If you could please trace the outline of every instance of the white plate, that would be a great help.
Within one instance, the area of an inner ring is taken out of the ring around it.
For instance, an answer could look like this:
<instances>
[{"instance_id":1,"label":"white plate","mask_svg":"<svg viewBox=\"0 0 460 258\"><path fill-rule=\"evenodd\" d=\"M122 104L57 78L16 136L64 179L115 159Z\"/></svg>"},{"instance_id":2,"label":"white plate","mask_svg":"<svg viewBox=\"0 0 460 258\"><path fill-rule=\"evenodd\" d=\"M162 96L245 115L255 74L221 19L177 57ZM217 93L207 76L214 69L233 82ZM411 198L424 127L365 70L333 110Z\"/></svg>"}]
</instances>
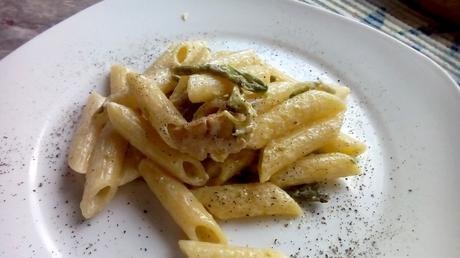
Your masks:
<instances>
[{"instance_id":1,"label":"white plate","mask_svg":"<svg viewBox=\"0 0 460 258\"><path fill-rule=\"evenodd\" d=\"M302 218L290 221L271 218L223 223L223 227L233 244L262 247L272 246L296 257L329 256L452 257L460 255L459 149L460 143L460 103L459 92L451 78L435 64L411 49L380 33L359 23L297 2L281 1L215 1L207 0L193 1L177 0L165 2L116 0L102 2L72 17L35 38L0 62L0 257L79 257L89 255L97 257L180 257L176 241L184 236L141 181L123 187L106 210L92 220L82 221L79 207L84 177L69 171L65 159L69 139L85 99L92 88L105 93L107 75L111 64L121 63L142 71L172 40L191 39L207 39L213 49L234 49L253 48L271 63L298 78L309 79L338 80L353 89L345 130L368 143L369 149L359 161L365 173L359 177L331 184L327 190L333 197L330 203L305 207L306 213ZM187 22L181 19L182 13L188 13Z\"/></svg>"}]
</instances>

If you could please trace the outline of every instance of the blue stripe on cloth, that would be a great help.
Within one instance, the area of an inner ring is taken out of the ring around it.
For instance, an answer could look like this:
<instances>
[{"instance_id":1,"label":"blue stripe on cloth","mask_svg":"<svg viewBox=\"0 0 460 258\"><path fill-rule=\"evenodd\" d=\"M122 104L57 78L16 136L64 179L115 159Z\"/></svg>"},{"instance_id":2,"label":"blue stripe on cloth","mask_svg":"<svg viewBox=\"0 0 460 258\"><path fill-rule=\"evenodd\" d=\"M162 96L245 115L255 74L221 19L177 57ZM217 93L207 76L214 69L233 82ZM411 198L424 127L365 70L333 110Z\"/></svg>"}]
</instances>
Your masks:
<instances>
[{"instance_id":1,"label":"blue stripe on cloth","mask_svg":"<svg viewBox=\"0 0 460 258\"><path fill-rule=\"evenodd\" d=\"M353 1L345 0L300 0L306 3L327 9L347 17L351 17L380 30L427 56L437 63L453 76L460 86L460 42L455 40L454 36L444 32L437 32L435 28L442 28L432 18L427 17L408 6L403 3L392 1L360 0Z\"/></svg>"}]
</instances>

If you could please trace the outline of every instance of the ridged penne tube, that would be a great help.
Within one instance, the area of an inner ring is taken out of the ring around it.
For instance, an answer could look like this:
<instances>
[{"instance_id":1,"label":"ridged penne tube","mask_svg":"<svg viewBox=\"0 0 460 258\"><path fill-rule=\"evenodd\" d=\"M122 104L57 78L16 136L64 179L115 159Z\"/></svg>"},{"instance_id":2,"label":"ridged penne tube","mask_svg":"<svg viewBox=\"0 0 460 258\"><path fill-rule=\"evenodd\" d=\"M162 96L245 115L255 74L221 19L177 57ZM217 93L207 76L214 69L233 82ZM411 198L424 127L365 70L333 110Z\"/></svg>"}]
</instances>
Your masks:
<instances>
[{"instance_id":1,"label":"ridged penne tube","mask_svg":"<svg viewBox=\"0 0 460 258\"><path fill-rule=\"evenodd\" d=\"M170 102L176 107L176 109L180 111L180 107L185 104L188 104L187 87L189 76L183 76L179 79L178 83L169 97Z\"/></svg>"},{"instance_id":2,"label":"ridged penne tube","mask_svg":"<svg viewBox=\"0 0 460 258\"><path fill-rule=\"evenodd\" d=\"M124 92L126 92L129 90L126 81L126 76L129 71L129 69L121 65L114 65L111 67L110 78L110 93L113 94Z\"/></svg>"},{"instance_id":3,"label":"ridged penne tube","mask_svg":"<svg viewBox=\"0 0 460 258\"><path fill-rule=\"evenodd\" d=\"M248 146L254 149L258 149L263 147L271 140L287 134L292 131L300 128L312 121L325 117L330 117L342 111L346 108L344 103L340 99L333 95L322 91L311 90L300 94L293 97L274 107L267 112L257 116L254 120L254 128L248 140Z\"/></svg>"},{"instance_id":4,"label":"ridged penne tube","mask_svg":"<svg viewBox=\"0 0 460 258\"><path fill-rule=\"evenodd\" d=\"M210 60L213 60L227 56L235 52L231 51L225 50L222 50L220 51L212 52L210 56Z\"/></svg>"},{"instance_id":5,"label":"ridged penne tube","mask_svg":"<svg viewBox=\"0 0 460 258\"><path fill-rule=\"evenodd\" d=\"M136 179L141 176L140 175L138 170L138 166L141 160L145 158L145 156L139 151L134 147L131 144L127 149L122 168L122 176L120 182L120 186L124 185Z\"/></svg>"},{"instance_id":6,"label":"ridged penne tube","mask_svg":"<svg viewBox=\"0 0 460 258\"><path fill-rule=\"evenodd\" d=\"M86 105L81 114L78 125L73 137L69 150L68 161L69 166L75 171L79 173L86 173L91 153L95 145L97 136L100 132L106 121L106 115L100 111L103 111L102 107L106 99L96 92L92 92L87 101Z\"/></svg>"},{"instance_id":7,"label":"ridged penne tube","mask_svg":"<svg viewBox=\"0 0 460 258\"><path fill-rule=\"evenodd\" d=\"M147 157L161 165L164 169L185 183L196 186L204 185L207 181L208 177L201 162L168 146L155 131L151 128L133 111L121 105L114 103L108 103L106 106L109 117L115 129L135 147Z\"/></svg>"},{"instance_id":8,"label":"ridged penne tube","mask_svg":"<svg viewBox=\"0 0 460 258\"><path fill-rule=\"evenodd\" d=\"M182 125L187 122L172 103L160 89L157 85L147 78L139 74L129 73L127 76L127 81L130 89L130 93L133 95L142 111L144 116L148 119L150 123L155 129L164 141L170 146L175 146L174 140L170 138L168 126L173 125Z\"/></svg>"},{"instance_id":9,"label":"ridged penne tube","mask_svg":"<svg viewBox=\"0 0 460 258\"><path fill-rule=\"evenodd\" d=\"M272 108L277 105L292 97L292 95L301 90L305 89L305 84L312 83L312 84L316 82L298 82L282 81L280 82L273 82L268 84L268 90L263 96L257 95L251 102L255 110L260 114L264 113ZM326 85L336 93L333 94L343 100L348 96L350 90L348 87L336 85Z\"/></svg>"},{"instance_id":10,"label":"ridged penne tube","mask_svg":"<svg viewBox=\"0 0 460 258\"><path fill-rule=\"evenodd\" d=\"M216 76L201 74L191 75L188 84L187 89L189 100L193 103L198 103L205 102L231 94L233 88L233 84L229 81L220 77ZM260 65L256 64L254 65L244 66L238 69L242 72L248 73L260 79L265 83L269 83L269 71L264 67Z\"/></svg>"},{"instance_id":11,"label":"ridged penne tube","mask_svg":"<svg viewBox=\"0 0 460 258\"><path fill-rule=\"evenodd\" d=\"M341 153L328 153L324 154L311 154L299 160L274 174L269 180L280 187L286 187L325 181L335 179L341 177L354 176L359 174L360 170L354 158L348 155Z\"/></svg>"},{"instance_id":12,"label":"ridged penne tube","mask_svg":"<svg viewBox=\"0 0 460 258\"><path fill-rule=\"evenodd\" d=\"M211 64L228 65L229 65L235 68L240 68L246 66L258 64L262 64L262 59L252 50L244 50L240 51L232 52L232 53L228 55L224 55L215 59L211 60L210 61Z\"/></svg>"},{"instance_id":13,"label":"ridged penne tube","mask_svg":"<svg viewBox=\"0 0 460 258\"><path fill-rule=\"evenodd\" d=\"M189 78L189 76L181 76L179 80L177 85L172 93L169 97L169 99L171 102L187 121L191 121L193 117L196 110L196 106L191 104L191 103L188 97L187 90L187 86Z\"/></svg>"},{"instance_id":14,"label":"ridged penne tube","mask_svg":"<svg viewBox=\"0 0 460 258\"><path fill-rule=\"evenodd\" d=\"M178 244L183 253L187 255L188 258L255 258L287 258L283 254L277 251L270 248L256 248L246 247L232 246L220 244L202 242L190 240L179 240Z\"/></svg>"},{"instance_id":15,"label":"ridged penne tube","mask_svg":"<svg viewBox=\"0 0 460 258\"><path fill-rule=\"evenodd\" d=\"M270 142L263 150L259 162L259 176L260 182L267 182L273 174L304 156L309 154L317 149L321 147L331 139L337 136L341 127L343 119L341 115L331 119L316 121L311 124Z\"/></svg>"},{"instance_id":16,"label":"ridged penne tube","mask_svg":"<svg viewBox=\"0 0 460 258\"><path fill-rule=\"evenodd\" d=\"M197 109L193 115L193 120L195 120L209 115L221 111L225 110L227 103L225 100L221 99L214 99L212 100L204 103Z\"/></svg>"},{"instance_id":17,"label":"ridged penne tube","mask_svg":"<svg viewBox=\"0 0 460 258\"><path fill-rule=\"evenodd\" d=\"M247 149L244 149L237 153L231 154L226 158L224 162L211 161L206 164L205 168L208 175L216 175L208 183L208 185L220 185L224 183L235 175L239 173L242 169L250 165L255 159L257 155L256 151Z\"/></svg>"},{"instance_id":18,"label":"ridged penne tube","mask_svg":"<svg viewBox=\"0 0 460 258\"><path fill-rule=\"evenodd\" d=\"M169 93L173 90L175 83L171 69L172 68L179 65L193 65L205 63L209 60L210 54L209 48L208 48L206 43L202 41L187 41L185 42L177 43L172 45L148 68L144 73L145 76L154 81L157 86L165 93Z\"/></svg>"},{"instance_id":19,"label":"ridged penne tube","mask_svg":"<svg viewBox=\"0 0 460 258\"><path fill-rule=\"evenodd\" d=\"M350 92L350 88L349 88L345 86L329 84L328 86L335 90L335 94L333 95L335 95L341 99L344 100L347 98Z\"/></svg>"},{"instance_id":20,"label":"ridged penne tube","mask_svg":"<svg viewBox=\"0 0 460 258\"><path fill-rule=\"evenodd\" d=\"M134 98L129 92L129 88L127 84L127 75L130 71L129 69L123 66L119 65L114 65L111 67L110 80L110 95L108 99L109 100L129 107L135 109L137 108L136 100Z\"/></svg>"},{"instance_id":21,"label":"ridged penne tube","mask_svg":"<svg viewBox=\"0 0 460 258\"><path fill-rule=\"evenodd\" d=\"M336 138L332 139L316 151L322 153L327 153L338 152L346 154L353 156L357 156L361 154L366 151L366 145L362 142L350 136L343 133L340 133Z\"/></svg>"},{"instance_id":22,"label":"ridged penne tube","mask_svg":"<svg viewBox=\"0 0 460 258\"><path fill-rule=\"evenodd\" d=\"M115 131L110 123L107 123L99 136L97 140L90 160L85 183L82 200L80 206L83 216L88 219L94 216L101 211L114 196L118 188L122 175L122 169L123 161L127 145L127 141Z\"/></svg>"},{"instance_id":23,"label":"ridged penne tube","mask_svg":"<svg viewBox=\"0 0 460 258\"><path fill-rule=\"evenodd\" d=\"M266 84L268 84L270 81L270 73L269 69L268 69L262 65L258 64L253 64L255 65L250 65L241 67L239 70L242 72L248 73L254 76L259 79Z\"/></svg>"},{"instance_id":24,"label":"ridged penne tube","mask_svg":"<svg viewBox=\"0 0 460 258\"><path fill-rule=\"evenodd\" d=\"M285 216L298 216L302 214L302 210L299 206L287 193L277 186L271 183L253 183L249 184L239 184L216 186L205 186L191 190L196 197L212 215L220 219L231 219L247 217L276 215Z\"/></svg>"},{"instance_id":25,"label":"ridged penne tube","mask_svg":"<svg viewBox=\"0 0 460 258\"><path fill-rule=\"evenodd\" d=\"M137 110L138 108L138 106L135 98L128 92L120 92L112 94L108 97L107 101L114 102L128 107L132 109Z\"/></svg>"},{"instance_id":26,"label":"ridged penne tube","mask_svg":"<svg viewBox=\"0 0 460 258\"><path fill-rule=\"evenodd\" d=\"M283 81L285 82L277 82L269 83L267 92L262 96L257 96L257 98L252 101L253 106L256 111L261 114L266 112L275 106L290 98L291 94L305 87L300 84L301 83L295 82L289 82Z\"/></svg>"},{"instance_id":27,"label":"ridged penne tube","mask_svg":"<svg viewBox=\"0 0 460 258\"><path fill-rule=\"evenodd\" d=\"M270 82L296 82L296 80L290 76L283 72L267 64L262 64L269 70L270 76Z\"/></svg>"},{"instance_id":28,"label":"ridged penne tube","mask_svg":"<svg viewBox=\"0 0 460 258\"><path fill-rule=\"evenodd\" d=\"M215 98L231 93L233 87L232 83L224 79L215 76L200 74L190 76L187 89L189 100L193 103L199 103L209 101ZM268 75L263 74L261 69L257 69L260 65L262 61L253 50L245 50L241 51L229 53L219 56L210 61L211 64L228 65L241 70L245 69L249 72L258 72L258 75L263 77Z\"/></svg>"},{"instance_id":29,"label":"ridged penne tube","mask_svg":"<svg viewBox=\"0 0 460 258\"><path fill-rule=\"evenodd\" d=\"M151 161L144 159L139 166L139 171L151 190L155 195L174 220L190 239L199 241L226 244L227 240L224 233L213 218L191 192L182 183L166 174L162 169Z\"/></svg>"},{"instance_id":30,"label":"ridged penne tube","mask_svg":"<svg viewBox=\"0 0 460 258\"><path fill-rule=\"evenodd\" d=\"M187 92L190 102L195 103L207 102L227 94L230 94L233 88L233 84L229 81L215 76L200 74L190 75L187 86Z\"/></svg>"}]
</instances>

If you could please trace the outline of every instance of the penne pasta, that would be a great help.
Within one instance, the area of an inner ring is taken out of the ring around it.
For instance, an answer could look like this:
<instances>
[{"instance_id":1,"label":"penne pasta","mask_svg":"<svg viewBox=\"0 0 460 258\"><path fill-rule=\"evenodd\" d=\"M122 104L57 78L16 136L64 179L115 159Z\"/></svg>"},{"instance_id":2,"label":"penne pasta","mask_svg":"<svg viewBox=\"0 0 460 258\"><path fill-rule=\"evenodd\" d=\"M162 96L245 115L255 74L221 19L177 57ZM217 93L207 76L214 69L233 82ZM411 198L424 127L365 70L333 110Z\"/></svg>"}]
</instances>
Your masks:
<instances>
[{"instance_id":1,"label":"penne pasta","mask_svg":"<svg viewBox=\"0 0 460 258\"><path fill-rule=\"evenodd\" d=\"M203 160L210 156L213 160L221 162L225 160L229 154L240 152L246 145L246 140L242 137L235 137L234 133L236 129L235 124L229 117L229 113L226 111L209 115L193 121L182 126L171 127L169 133L173 139L177 142L178 150L191 156L199 160Z\"/></svg>"},{"instance_id":2,"label":"penne pasta","mask_svg":"<svg viewBox=\"0 0 460 258\"><path fill-rule=\"evenodd\" d=\"M275 250L268 248L255 248L232 246L220 244L202 242L190 240L179 240L179 247L188 258L255 258L283 258L287 257Z\"/></svg>"},{"instance_id":3,"label":"penne pasta","mask_svg":"<svg viewBox=\"0 0 460 258\"><path fill-rule=\"evenodd\" d=\"M69 149L68 162L69 166L75 171L79 173L86 173L88 168L89 160L95 144L97 136L100 132L106 121L106 115L103 111L103 105L106 99L95 92L92 92L87 101L86 105L81 114L77 128L75 132Z\"/></svg>"},{"instance_id":4,"label":"penne pasta","mask_svg":"<svg viewBox=\"0 0 460 258\"><path fill-rule=\"evenodd\" d=\"M344 100L347 98L350 92L350 88L346 87L347 86L342 86L338 85L328 84L328 87L332 87L330 88L334 89L335 93L334 95L335 95L341 99Z\"/></svg>"},{"instance_id":5,"label":"penne pasta","mask_svg":"<svg viewBox=\"0 0 460 258\"><path fill-rule=\"evenodd\" d=\"M207 62L210 56L210 51L205 42L201 41L188 41L174 44L165 51L144 73L145 76L153 81L164 93L168 93L172 91L176 83L171 72L171 68L178 65L186 65L201 64Z\"/></svg>"},{"instance_id":6,"label":"penne pasta","mask_svg":"<svg viewBox=\"0 0 460 258\"><path fill-rule=\"evenodd\" d=\"M190 240L179 240L180 249L190 258L243 258L286 257L281 253L270 248L258 248L229 246L224 232L215 221L250 217L273 216L296 217L304 213L293 198L302 198L302 202L328 202L328 195L319 191L317 182L358 175L360 171L354 157L365 151L365 144L340 132L346 108L346 98L351 93L348 87L316 81L300 82L264 61L252 50L211 52L204 41L186 41L173 44L140 75L121 65L112 65L110 73L110 95L106 98L94 92L89 97L70 147L68 161L70 167L79 173L87 173L80 207L84 218L91 218L100 212L115 195L119 187L141 177L165 209Z\"/></svg>"},{"instance_id":7,"label":"penne pasta","mask_svg":"<svg viewBox=\"0 0 460 258\"><path fill-rule=\"evenodd\" d=\"M280 187L287 187L297 185L307 184L335 179L341 177L354 176L359 174L360 170L354 158L348 155L341 153L328 153L324 154L311 154L299 160L274 174L270 179L271 182Z\"/></svg>"},{"instance_id":8,"label":"penne pasta","mask_svg":"<svg viewBox=\"0 0 460 258\"><path fill-rule=\"evenodd\" d=\"M240 68L240 71L243 72L248 73L254 76L259 79L266 84L270 83L270 70L265 67L265 66L258 64L254 64L252 65L244 66Z\"/></svg>"},{"instance_id":9,"label":"penne pasta","mask_svg":"<svg viewBox=\"0 0 460 258\"><path fill-rule=\"evenodd\" d=\"M225 65L229 65L235 68L240 68L246 66L260 64L262 64L262 61L258 55L252 50L241 50L243 51L239 51L233 52L227 55L224 55L210 61L211 64Z\"/></svg>"},{"instance_id":10,"label":"penne pasta","mask_svg":"<svg viewBox=\"0 0 460 258\"><path fill-rule=\"evenodd\" d=\"M188 97L187 90L187 85L189 80L189 76L182 76L179 80L177 85L172 93L169 97L169 99L171 102L187 121L191 121L193 119L195 111L198 109L198 106L191 103Z\"/></svg>"},{"instance_id":11,"label":"penne pasta","mask_svg":"<svg viewBox=\"0 0 460 258\"><path fill-rule=\"evenodd\" d=\"M254 161L257 156L256 151L247 149L245 149L238 152L230 155L222 162L211 161L206 164L205 168L208 175L215 175L208 183L208 185L220 185L224 183L235 175L239 173L242 169L250 165Z\"/></svg>"},{"instance_id":12,"label":"penne pasta","mask_svg":"<svg viewBox=\"0 0 460 258\"><path fill-rule=\"evenodd\" d=\"M115 129L135 147L147 157L161 165L164 169L182 181L188 184L198 186L203 185L207 182L208 178L203 166L199 161L168 146L155 131L148 127L134 111L115 103L107 103L107 109L109 118Z\"/></svg>"},{"instance_id":13,"label":"penne pasta","mask_svg":"<svg viewBox=\"0 0 460 258\"><path fill-rule=\"evenodd\" d=\"M293 130L300 128L312 121L325 117L331 117L344 110L345 106L341 100L331 94L315 90L311 90L295 96L276 106L267 112L257 116L254 120L254 127L248 141L248 147L255 149L262 148L272 139L280 137L288 133Z\"/></svg>"},{"instance_id":14,"label":"penne pasta","mask_svg":"<svg viewBox=\"0 0 460 258\"><path fill-rule=\"evenodd\" d=\"M133 181L139 177L140 177L140 175L138 170L138 166L141 160L145 158L143 154L134 147L131 144L127 149L122 168L122 176L119 185L121 186Z\"/></svg>"},{"instance_id":15,"label":"penne pasta","mask_svg":"<svg viewBox=\"0 0 460 258\"><path fill-rule=\"evenodd\" d=\"M282 82L275 82L268 84L268 91L261 97L252 100L253 108L260 114L264 113L272 108L280 104L290 98L291 94L304 88L301 83L295 82L288 82L284 81Z\"/></svg>"},{"instance_id":16,"label":"penne pasta","mask_svg":"<svg viewBox=\"0 0 460 258\"><path fill-rule=\"evenodd\" d=\"M191 120L196 120L207 116L216 113L220 112L225 110L227 104L225 100L219 99L214 99L210 101L205 103L204 103L197 109L193 115L193 119Z\"/></svg>"},{"instance_id":17,"label":"penne pasta","mask_svg":"<svg viewBox=\"0 0 460 258\"><path fill-rule=\"evenodd\" d=\"M282 189L271 183L253 183L249 184L238 184L218 186L205 186L191 190L196 197L210 213L220 219L231 219L247 217L276 215L287 216L298 216L302 214L302 211L298 204L285 192Z\"/></svg>"},{"instance_id":18,"label":"penne pasta","mask_svg":"<svg viewBox=\"0 0 460 258\"><path fill-rule=\"evenodd\" d=\"M174 220L190 239L199 241L226 244L227 240L223 232L210 214L206 210L203 206L187 188L180 182L163 172L162 169L151 161L144 159L139 166L139 171L151 190L155 195Z\"/></svg>"},{"instance_id":19,"label":"penne pasta","mask_svg":"<svg viewBox=\"0 0 460 258\"><path fill-rule=\"evenodd\" d=\"M190 103L188 99L187 92L187 86L189 78L188 76L182 76L179 80L177 85L174 89L174 90L169 97L169 99L174 106L175 106L178 111L182 113L181 111L182 107L186 108L186 105Z\"/></svg>"},{"instance_id":20,"label":"penne pasta","mask_svg":"<svg viewBox=\"0 0 460 258\"><path fill-rule=\"evenodd\" d=\"M323 84L314 82L298 82L282 81L280 82L273 82L268 84L268 91L264 95L260 96L256 96L251 102L255 110L260 114L264 113L279 104L294 96L299 92L305 92L306 86L311 85L319 90L323 88L329 89L335 93L333 94L343 100L347 97L349 92L349 88L344 86L330 85ZM315 84L320 86L314 86Z\"/></svg>"},{"instance_id":21,"label":"penne pasta","mask_svg":"<svg viewBox=\"0 0 460 258\"><path fill-rule=\"evenodd\" d=\"M176 108L160 89L157 85L155 85L152 81L141 75L131 73L127 75L127 81L130 89L130 93L133 95L142 111L144 116L148 119L150 123L160 136L169 146L175 147L176 145L169 135L169 127L173 125L182 125L187 122Z\"/></svg>"},{"instance_id":22,"label":"penne pasta","mask_svg":"<svg viewBox=\"0 0 460 258\"><path fill-rule=\"evenodd\" d=\"M270 142L263 150L260 158L259 171L260 182L267 182L273 174L304 156L309 154L324 145L328 140L337 136L339 132L343 120L342 116L338 116L331 119L316 121L311 124Z\"/></svg>"},{"instance_id":23,"label":"penne pasta","mask_svg":"<svg viewBox=\"0 0 460 258\"><path fill-rule=\"evenodd\" d=\"M138 107L136 101L133 96L129 92L129 88L127 84L127 75L130 71L129 69L123 66L119 65L114 65L111 67L110 80L110 91L111 93L108 100L114 102L127 106L133 109L137 109Z\"/></svg>"},{"instance_id":24,"label":"penne pasta","mask_svg":"<svg viewBox=\"0 0 460 258\"><path fill-rule=\"evenodd\" d=\"M126 140L121 137L113 128L111 124L107 123L104 127L96 143L90 160L85 183L82 200L80 206L83 216L88 219L94 216L101 211L114 196L118 188L122 175L122 166L127 144Z\"/></svg>"},{"instance_id":25,"label":"penne pasta","mask_svg":"<svg viewBox=\"0 0 460 258\"><path fill-rule=\"evenodd\" d=\"M231 51L225 50L220 50L222 51L218 51L211 53L210 60L214 60L220 58L230 55L235 52Z\"/></svg>"},{"instance_id":26,"label":"penne pasta","mask_svg":"<svg viewBox=\"0 0 460 258\"><path fill-rule=\"evenodd\" d=\"M111 67L110 78L110 92L112 96L112 94L123 93L127 93L129 89L128 88L126 81L126 76L129 71L129 69L123 66L119 65L114 65Z\"/></svg>"},{"instance_id":27,"label":"penne pasta","mask_svg":"<svg viewBox=\"0 0 460 258\"><path fill-rule=\"evenodd\" d=\"M189 100L193 103L198 103L205 102L231 94L233 88L233 84L229 81L225 79L216 76L201 74L191 75L190 77L187 88ZM269 72L266 68L259 64L251 64L246 66L242 65L239 69L239 71L251 74L265 83L269 83ZM218 63L221 64L226 64L224 63Z\"/></svg>"},{"instance_id":28,"label":"penne pasta","mask_svg":"<svg viewBox=\"0 0 460 258\"><path fill-rule=\"evenodd\" d=\"M290 76L283 72L267 64L262 64L269 70L270 78L270 82L296 82L296 80Z\"/></svg>"},{"instance_id":29,"label":"penne pasta","mask_svg":"<svg viewBox=\"0 0 460 258\"><path fill-rule=\"evenodd\" d=\"M212 75L197 74L195 75L190 75L187 86L187 92L190 102L195 103L207 102L225 95L230 94L233 88L233 84L229 81Z\"/></svg>"},{"instance_id":30,"label":"penne pasta","mask_svg":"<svg viewBox=\"0 0 460 258\"><path fill-rule=\"evenodd\" d=\"M353 156L357 156L361 154L366 151L366 145L358 140L350 136L343 133L340 133L337 137L327 142L327 143L317 150L318 153L327 153L338 152Z\"/></svg>"}]
</instances>

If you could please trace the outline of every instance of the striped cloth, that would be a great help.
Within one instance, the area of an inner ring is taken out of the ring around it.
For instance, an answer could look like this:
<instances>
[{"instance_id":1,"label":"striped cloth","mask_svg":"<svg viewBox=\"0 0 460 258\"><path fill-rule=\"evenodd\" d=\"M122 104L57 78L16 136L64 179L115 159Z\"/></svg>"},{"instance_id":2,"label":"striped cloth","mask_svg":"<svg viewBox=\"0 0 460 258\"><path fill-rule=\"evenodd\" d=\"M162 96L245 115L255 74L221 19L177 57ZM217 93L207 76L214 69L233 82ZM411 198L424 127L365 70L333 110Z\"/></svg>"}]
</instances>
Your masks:
<instances>
[{"instance_id":1,"label":"striped cloth","mask_svg":"<svg viewBox=\"0 0 460 258\"><path fill-rule=\"evenodd\" d=\"M358 20L380 30L422 53L436 62L452 75L460 86L460 43L458 35L459 31L456 27L449 28L430 18L416 11L408 5L396 0L378 1L380 0L358 0L354 1L344 0L301 0L305 3L332 11L341 15Z\"/></svg>"}]
</instances>

